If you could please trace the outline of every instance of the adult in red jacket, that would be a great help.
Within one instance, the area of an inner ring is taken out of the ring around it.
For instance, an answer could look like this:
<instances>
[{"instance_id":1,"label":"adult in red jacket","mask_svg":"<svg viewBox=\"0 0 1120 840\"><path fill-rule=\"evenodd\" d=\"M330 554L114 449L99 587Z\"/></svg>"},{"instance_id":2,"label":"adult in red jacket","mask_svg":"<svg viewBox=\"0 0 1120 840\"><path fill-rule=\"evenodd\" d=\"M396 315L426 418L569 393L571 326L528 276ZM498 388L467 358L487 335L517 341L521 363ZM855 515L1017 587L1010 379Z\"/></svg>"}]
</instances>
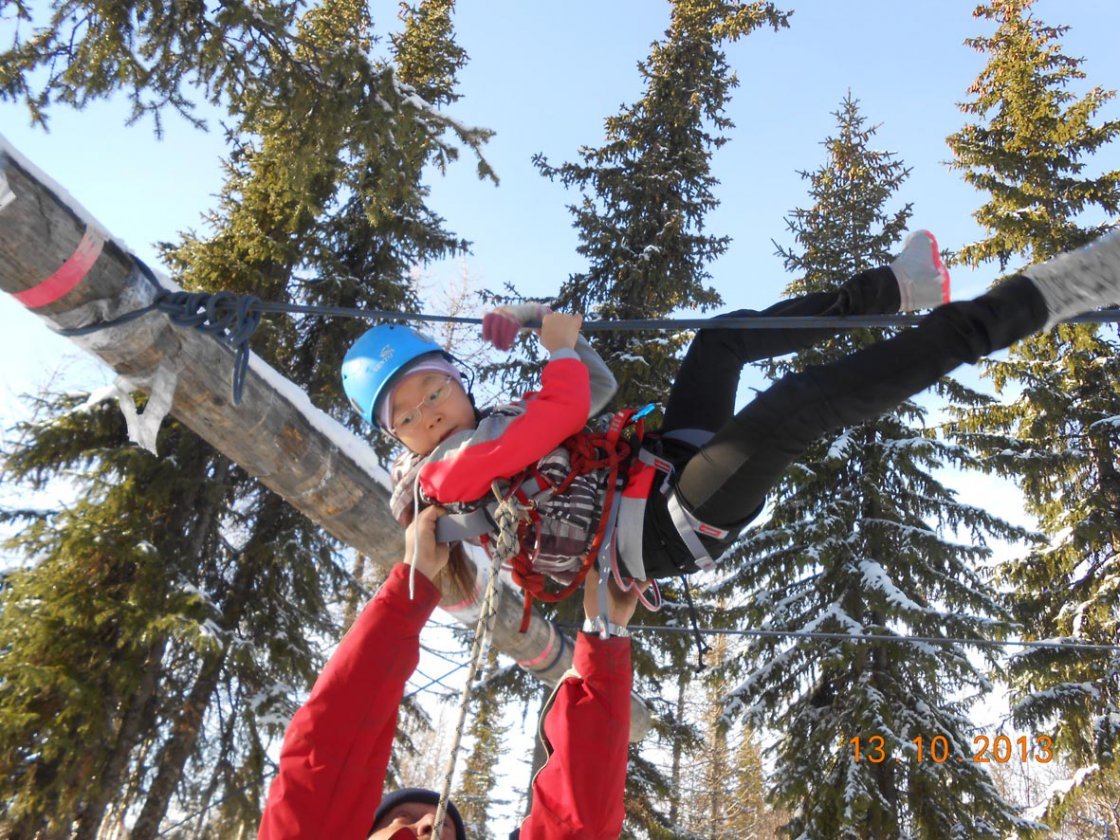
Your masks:
<instances>
[{"instance_id":1,"label":"adult in red jacket","mask_svg":"<svg viewBox=\"0 0 1120 840\"><path fill-rule=\"evenodd\" d=\"M278 774L271 787L257 838L309 838L397 840L408 837L431 838L436 808L429 795L392 800L392 808L378 809L404 685L419 661L419 633L439 601L439 591L430 581L447 561L447 546L435 543L435 523L442 510L429 507L406 532L406 558L411 558L413 540L418 541L415 599L408 598L408 565L399 564L350 630L316 682L308 700L292 719L283 743ZM612 586L608 600L611 638L580 632L575 647L572 670L560 681L541 729L550 758L533 782L533 808L520 829L520 840L617 838L621 832L630 716L631 671L629 642L624 629L635 609L635 595L618 593ZM467 840L454 819L447 819L440 840ZM584 596L588 616L599 614L593 580Z\"/></svg>"}]
</instances>

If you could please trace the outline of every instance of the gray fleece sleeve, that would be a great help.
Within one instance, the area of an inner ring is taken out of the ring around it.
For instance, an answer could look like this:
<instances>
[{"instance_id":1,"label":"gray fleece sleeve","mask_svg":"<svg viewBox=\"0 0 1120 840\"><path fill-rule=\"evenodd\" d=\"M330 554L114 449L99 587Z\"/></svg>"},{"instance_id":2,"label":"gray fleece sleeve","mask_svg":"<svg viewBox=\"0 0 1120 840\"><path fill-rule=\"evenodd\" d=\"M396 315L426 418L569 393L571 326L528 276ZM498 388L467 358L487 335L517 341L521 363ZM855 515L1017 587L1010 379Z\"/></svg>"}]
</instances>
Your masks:
<instances>
[{"instance_id":1,"label":"gray fleece sleeve","mask_svg":"<svg viewBox=\"0 0 1120 840\"><path fill-rule=\"evenodd\" d=\"M575 347L575 352L588 369L589 373L591 398L589 418L600 414L614 395L617 389L617 383L615 377L602 359L592 348L585 338L580 334Z\"/></svg>"}]
</instances>

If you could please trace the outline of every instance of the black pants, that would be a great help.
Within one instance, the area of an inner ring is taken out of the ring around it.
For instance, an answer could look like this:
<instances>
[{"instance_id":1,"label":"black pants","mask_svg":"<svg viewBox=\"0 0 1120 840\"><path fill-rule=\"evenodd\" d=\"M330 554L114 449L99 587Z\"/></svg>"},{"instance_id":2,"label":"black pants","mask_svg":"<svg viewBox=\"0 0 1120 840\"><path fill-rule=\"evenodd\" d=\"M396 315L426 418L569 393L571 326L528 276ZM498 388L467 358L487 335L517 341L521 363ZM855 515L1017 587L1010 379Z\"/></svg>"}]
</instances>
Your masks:
<instances>
[{"instance_id":1,"label":"black pants","mask_svg":"<svg viewBox=\"0 0 1120 840\"><path fill-rule=\"evenodd\" d=\"M699 520L733 532L724 544L703 537L711 555L716 558L744 525L758 514L768 493L789 466L814 442L830 431L877 417L930 386L961 364L973 362L1041 329L1047 318L1045 303L1032 282L1018 275L976 299L943 305L932 311L919 325L834 362L782 377L736 414L733 407L742 365L801 349L834 334L834 330L706 329L698 332L685 357L670 394L662 430L666 456L678 464L676 487L680 500ZM899 309L898 287L888 268L858 274L836 292L815 294L786 301L759 313L740 311L727 316L891 314ZM660 577L696 570L691 555L678 537L661 494L654 494L647 506L642 549L648 576Z\"/></svg>"}]
</instances>

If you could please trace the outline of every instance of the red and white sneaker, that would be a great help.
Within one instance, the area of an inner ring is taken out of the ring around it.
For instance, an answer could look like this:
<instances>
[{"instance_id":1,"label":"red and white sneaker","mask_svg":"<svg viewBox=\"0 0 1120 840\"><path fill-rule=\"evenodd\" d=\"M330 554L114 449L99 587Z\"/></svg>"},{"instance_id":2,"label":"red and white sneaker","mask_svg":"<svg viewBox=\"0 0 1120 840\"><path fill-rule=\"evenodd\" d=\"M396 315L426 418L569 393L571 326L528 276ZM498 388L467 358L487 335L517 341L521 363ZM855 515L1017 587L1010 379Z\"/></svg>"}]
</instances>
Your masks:
<instances>
[{"instance_id":1,"label":"red and white sneaker","mask_svg":"<svg viewBox=\"0 0 1120 840\"><path fill-rule=\"evenodd\" d=\"M900 312L906 312L932 308L950 301L950 276L940 257L935 237L928 230L919 230L910 234L905 241L901 253L891 262L890 267L898 283L901 301Z\"/></svg>"}]
</instances>

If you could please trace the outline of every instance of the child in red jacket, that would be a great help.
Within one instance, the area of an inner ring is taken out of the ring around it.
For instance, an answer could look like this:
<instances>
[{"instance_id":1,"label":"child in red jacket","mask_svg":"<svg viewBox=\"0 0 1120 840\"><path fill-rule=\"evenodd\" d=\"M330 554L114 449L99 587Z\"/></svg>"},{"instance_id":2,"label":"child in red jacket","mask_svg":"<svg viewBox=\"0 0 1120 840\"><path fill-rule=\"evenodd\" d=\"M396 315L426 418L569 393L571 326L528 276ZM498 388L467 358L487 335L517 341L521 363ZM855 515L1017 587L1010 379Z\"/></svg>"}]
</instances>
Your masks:
<instances>
[{"instance_id":1,"label":"child in red jacket","mask_svg":"<svg viewBox=\"0 0 1120 840\"><path fill-rule=\"evenodd\" d=\"M828 431L877 417L955 369L1076 314L1120 300L1120 229L1084 248L1032 267L976 299L939 305L917 326L838 361L782 378L737 413L733 406L742 365L808 347L831 329L700 329L685 356L666 405L658 454L645 450L612 461L598 436L590 453L579 437L588 420L605 406L613 392L613 377L579 334L580 316L544 313L539 340L549 354L538 392L484 414L476 411L449 353L406 326L378 326L359 338L344 360L342 375L351 403L367 420L409 448L394 467L394 511L404 522L422 503L440 503L459 515L460 534L492 543L497 505L491 487L522 500L515 577L526 587L545 575L571 587L586 573L591 553L601 550L601 569L618 560L627 577L643 580L709 568L761 509L766 493L804 450ZM760 313L740 311L725 317L879 314L934 306L948 299L948 278L930 233L913 233L892 265L855 276L835 291L788 300ZM486 316L483 336L506 347L520 328L541 312L537 308L507 307Z\"/></svg>"}]
</instances>

